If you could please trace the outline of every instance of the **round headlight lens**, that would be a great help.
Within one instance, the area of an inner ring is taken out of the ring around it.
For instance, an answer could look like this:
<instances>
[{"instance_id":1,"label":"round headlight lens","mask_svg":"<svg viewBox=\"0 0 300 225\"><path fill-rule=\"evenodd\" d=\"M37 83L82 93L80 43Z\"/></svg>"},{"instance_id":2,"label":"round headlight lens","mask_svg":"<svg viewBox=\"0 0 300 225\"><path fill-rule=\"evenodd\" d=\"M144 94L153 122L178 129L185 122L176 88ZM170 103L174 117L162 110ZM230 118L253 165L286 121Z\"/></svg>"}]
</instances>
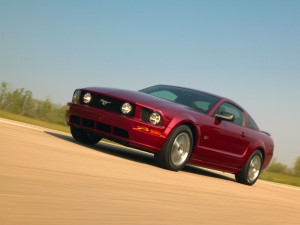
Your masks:
<instances>
[{"instance_id":1,"label":"round headlight lens","mask_svg":"<svg viewBox=\"0 0 300 225\"><path fill-rule=\"evenodd\" d=\"M153 112L150 116L149 120L151 124L152 124L156 125L160 123L161 119L161 117L159 113L157 112Z\"/></svg>"},{"instance_id":2,"label":"round headlight lens","mask_svg":"<svg viewBox=\"0 0 300 225\"><path fill-rule=\"evenodd\" d=\"M84 93L83 100L84 103L89 103L91 101L92 97L90 93L86 93L85 95Z\"/></svg>"},{"instance_id":3,"label":"round headlight lens","mask_svg":"<svg viewBox=\"0 0 300 225\"><path fill-rule=\"evenodd\" d=\"M131 104L126 102L126 103L123 104L121 108L122 113L125 114L129 114L132 110L132 105Z\"/></svg>"},{"instance_id":4,"label":"round headlight lens","mask_svg":"<svg viewBox=\"0 0 300 225\"><path fill-rule=\"evenodd\" d=\"M76 90L73 95L72 102L74 103L78 103L79 101L81 91L80 90Z\"/></svg>"}]
</instances>

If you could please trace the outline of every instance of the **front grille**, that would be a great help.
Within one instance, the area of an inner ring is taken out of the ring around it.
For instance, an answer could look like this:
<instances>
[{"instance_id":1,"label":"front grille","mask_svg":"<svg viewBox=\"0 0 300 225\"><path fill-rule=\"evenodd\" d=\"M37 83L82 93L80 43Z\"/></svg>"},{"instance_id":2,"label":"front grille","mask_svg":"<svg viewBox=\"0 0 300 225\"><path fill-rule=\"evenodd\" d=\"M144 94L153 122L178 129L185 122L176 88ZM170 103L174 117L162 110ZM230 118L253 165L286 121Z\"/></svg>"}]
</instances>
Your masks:
<instances>
[{"instance_id":1,"label":"front grille","mask_svg":"<svg viewBox=\"0 0 300 225\"><path fill-rule=\"evenodd\" d=\"M101 94L88 92L91 94L92 98L91 97L91 102L87 103L87 104L83 102L83 97L86 92L87 94L87 91L83 91L81 94L80 103L84 105L88 105L92 107L115 113L125 115L121 112L121 108L122 106L126 101L121 100L116 98L109 97ZM132 106L132 111L128 114L125 116L132 117L133 117L135 113L136 104L130 103Z\"/></svg>"},{"instance_id":2,"label":"front grille","mask_svg":"<svg viewBox=\"0 0 300 225\"><path fill-rule=\"evenodd\" d=\"M126 130L115 127L114 130L114 135L122 137L128 139L129 137L129 135L127 131Z\"/></svg>"},{"instance_id":3,"label":"front grille","mask_svg":"<svg viewBox=\"0 0 300 225\"><path fill-rule=\"evenodd\" d=\"M100 131L106 132L107 133L111 133L112 127L110 125L103 123L97 122L96 125L96 129Z\"/></svg>"},{"instance_id":4,"label":"front grille","mask_svg":"<svg viewBox=\"0 0 300 225\"><path fill-rule=\"evenodd\" d=\"M150 116L153 112L153 110L146 108L142 107L141 114L141 120L148 123L150 122Z\"/></svg>"},{"instance_id":5,"label":"front grille","mask_svg":"<svg viewBox=\"0 0 300 225\"><path fill-rule=\"evenodd\" d=\"M80 125L81 123L81 118L82 117L73 115L71 116L70 117L70 122L74 124Z\"/></svg>"},{"instance_id":6,"label":"front grille","mask_svg":"<svg viewBox=\"0 0 300 225\"><path fill-rule=\"evenodd\" d=\"M128 139L129 137L128 131L120 128L111 126L111 125L99 122L82 117L74 115L70 116L70 123L81 126L99 131L116 136L123 138Z\"/></svg>"},{"instance_id":7,"label":"front grille","mask_svg":"<svg viewBox=\"0 0 300 225\"><path fill-rule=\"evenodd\" d=\"M94 121L89 119L83 118L82 119L82 125L89 128L94 128Z\"/></svg>"}]
</instances>

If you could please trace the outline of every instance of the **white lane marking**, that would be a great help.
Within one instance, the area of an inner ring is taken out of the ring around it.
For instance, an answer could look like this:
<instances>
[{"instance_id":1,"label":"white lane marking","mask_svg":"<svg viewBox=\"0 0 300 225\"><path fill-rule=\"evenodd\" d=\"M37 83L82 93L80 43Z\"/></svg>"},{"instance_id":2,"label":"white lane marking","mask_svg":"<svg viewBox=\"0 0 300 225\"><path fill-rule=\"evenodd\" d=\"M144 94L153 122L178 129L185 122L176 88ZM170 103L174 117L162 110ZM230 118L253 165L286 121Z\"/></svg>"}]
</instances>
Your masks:
<instances>
[{"instance_id":1,"label":"white lane marking","mask_svg":"<svg viewBox=\"0 0 300 225\"><path fill-rule=\"evenodd\" d=\"M44 130L37 128L25 125L23 125L18 123L2 120L0 118L0 122L9 124L18 126L26 128L40 131L44 131Z\"/></svg>"},{"instance_id":2,"label":"white lane marking","mask_svg":"<svg viewBox=\"0 0 300 225\"><path fill-rule=\"evenodd\" d=\"M279 187L293 190L300 191L300 188L299 188L295 186L295 187L283 184L273 182L261 180L258 181L266 184L270 184L268 185Z\"/></svg>"}]
</instances>

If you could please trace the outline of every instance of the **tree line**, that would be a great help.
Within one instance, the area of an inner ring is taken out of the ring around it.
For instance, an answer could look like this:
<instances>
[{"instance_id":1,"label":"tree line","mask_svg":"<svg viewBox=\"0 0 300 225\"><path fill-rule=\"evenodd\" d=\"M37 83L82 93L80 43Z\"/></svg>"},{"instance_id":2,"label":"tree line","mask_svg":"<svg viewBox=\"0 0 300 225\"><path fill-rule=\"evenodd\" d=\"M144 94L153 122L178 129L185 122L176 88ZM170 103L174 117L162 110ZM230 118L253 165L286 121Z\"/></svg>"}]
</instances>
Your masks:
<instances>
[{"instance_id":1,"label":"tree line","mask_svg":"<svg viewBox=\"0 0 300 225\"><path fill-rule=\"evenodd\" d=\"M64 105L60 105L52 103L50 99L43 100L35 99L32 92L23 88L12 90L14 91L10 91L8 83L2 81L0 89L0 110L6 111L31 118L36 119L47 122L65 125L65 112L68 106Z\"/></svg>"},{"instance_id":2,"label":"tree line","mask_svg":"<svg viewBox=\"0 0 300 225\"><path fill-rule=\"evenodd\" d=\"M273 159L271 163L267 169L267 171L277 173L284 174L286 175L300 177L300 157L297 157L295 161L294 167L292 168L290 168L284 164L276 161L278 160L275 158Z\"/></svg>"}]
</instances>

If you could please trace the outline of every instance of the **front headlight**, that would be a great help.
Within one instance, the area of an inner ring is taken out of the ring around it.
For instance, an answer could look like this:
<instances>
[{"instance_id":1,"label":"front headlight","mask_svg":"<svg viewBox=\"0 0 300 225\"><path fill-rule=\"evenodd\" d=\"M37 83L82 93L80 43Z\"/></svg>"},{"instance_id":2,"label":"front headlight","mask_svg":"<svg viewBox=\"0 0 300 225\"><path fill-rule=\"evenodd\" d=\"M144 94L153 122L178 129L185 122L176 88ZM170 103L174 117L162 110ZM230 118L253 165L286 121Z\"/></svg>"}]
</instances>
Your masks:
<instances>
[{"instance_id":1,"label":"front headlight","mask_svg":"<svg viewBox=\"0 0 300 225\"><path fill-rule=\"evenodd\" d=\"M126 103L123 104L121 108L122 113L127 115L128 114L130 113L132 109L132 105L131 104L126 102Z\"/></svg>"},{"instance_id":2,"label":"front headlight","mask_svg":"<svg viewBox=\"0 0 300 225\"><path fill-rule=\"evenodd\" d=\"M87 104L88 103L91 101L92 97L90 93L85 93L83 97L83 102Z\"/></svg>"},{"instance_id":3,"label":"front headlight","mask_svg":"<svg viewBox=\"0 0 300 225\"><path fill-rule=\"evenodd\" d=\"M150 115L149 119L150 123L154 125L155 125L159 124L161 120L161 116L160 115L158 112L154 112Z\"/></svg>"},{"instance_id":4,"label":"front headlight","mask_svg":"<svg viewBox=\"0 0 300 225\"><path fill-rule=\"evenodd\" d=\"M81 92L81 90L75 90L75 91L72 98L72 102L75 103L79 103L80 96Z\"/></svg>"}]
</instances>

